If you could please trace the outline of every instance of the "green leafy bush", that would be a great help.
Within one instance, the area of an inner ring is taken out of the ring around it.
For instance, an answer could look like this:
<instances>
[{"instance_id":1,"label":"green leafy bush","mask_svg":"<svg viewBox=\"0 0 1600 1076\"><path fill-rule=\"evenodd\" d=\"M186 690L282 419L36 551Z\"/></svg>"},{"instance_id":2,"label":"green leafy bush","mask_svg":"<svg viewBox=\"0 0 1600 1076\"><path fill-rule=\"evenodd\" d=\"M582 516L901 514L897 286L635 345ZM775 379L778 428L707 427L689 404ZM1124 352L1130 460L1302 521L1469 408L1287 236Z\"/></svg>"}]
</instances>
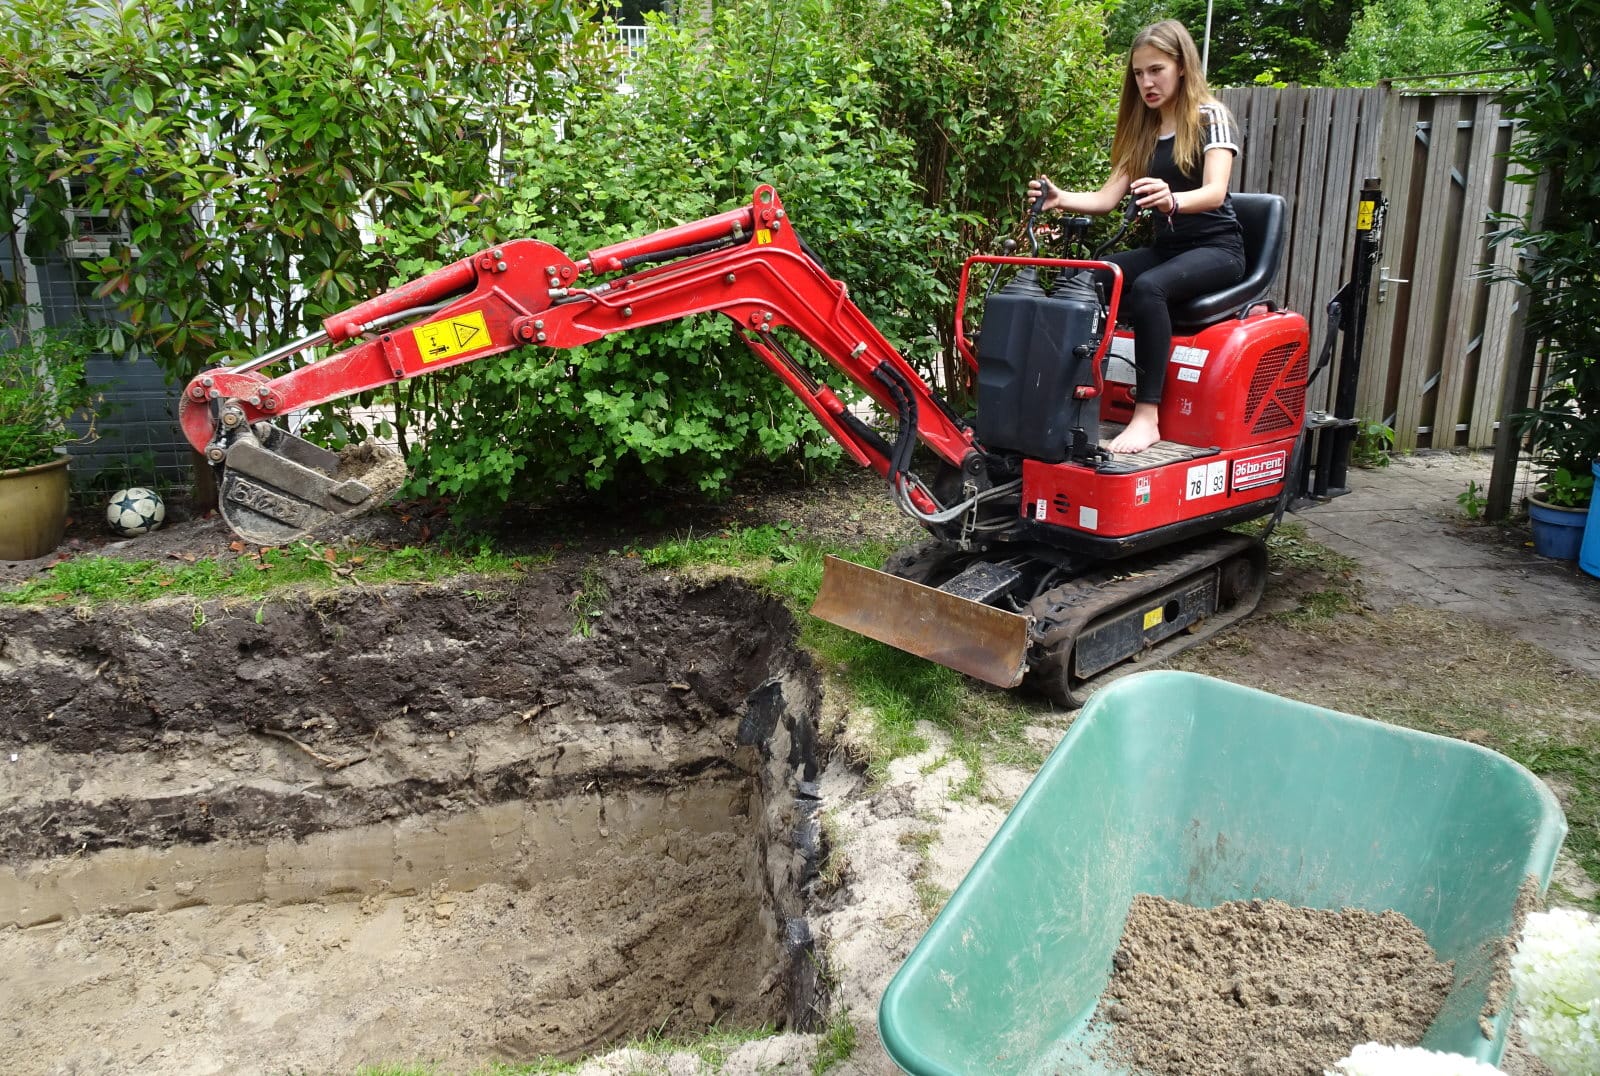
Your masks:
<instances>
[{"instance_id":1,"label":"green leafy bush","mask_svg":"<svg viewBox=\"0 0 1600 1076\"><path fill-rule=\"evenodd\" d=\"M1471 26L1492 10L1495 0L1368 0L1352 24L1343 49L1336 52L1322 75L1323 84L1339 86L1369 86L1384 78L1463 72L1483 67L1483 39Z\"/></svg>"},{"instance_id":2,"label":"green leafy bush","mask_svg":"<svg viewBox=\"0 0 1600 1076\"><path fill-rule=\"evenodd\" d=\"M30 467L54 461L59 447L92 439L95 395L84 377L89 345L81 332L29 328L12 318L0 323L0 471ZM89 426L86 433L72 433L66 424L77 417Z\"/></svg>"},{"instance_id":3,"label":"green leafy bush","mask_svg":"<svg viewBox=\"0 0 1600 1076\"><path fill-rule=\"evenodd\" d=\"M878 89L836 43L802 32L763 4L743 4L720 10L709 28L653 23L649 51L628 77L634 93L601 95L559 122L530 118L506 158L514 170L493 217L494 238L531 235L578 258L591 249L747 204L761 182L776 186L794 227L891 341L926 370L933 362L929 311L946 298L942 284L925 268L925 250L954 239L947 221L922 205L907 166L909 143L880 122ZM579 481L592 489L624 481L687 482L712 493L752 459L787 460L806 468L837 457L839 451L777 378L740 342L727 318L714 313L616 335L560 353L528 349L438 375L426 448L413 456L423 480L479 510ZM844 396L854 388L795 337L784 343Z\"/></svg>"},{"instance_id":4,"label":"green leafy bush","mask_svg":"<svg viewBox=\"0 0 1600 1076\"><path fill-rule=\"evenodd\" d=\"M1600 457L1600 274L1596 270L1595 251L1600 248L1600 141L1593 136L1600 127L1600 98L1594 76L1600 65L1600 0L1501 0L1495 20L1480 27L1488 37L1491 52L1520 71L1519 81L1504 96L1519 129L1508 158L1527 169L1520 181L1548 183L1545 213L1539 222L1507 221L1500 238L1518 243L1524 259L1513 275L1529 298L1528 330L1544 341L1548 363L1537 406L1513 416L1517 429L1528 438L1546 492L1552 491L1560 475L1589 476L1591 462ZM1588 503L1587 491L1573 507Z\"/></svg>"},{"instance_id":5,"label":"green leafy bush","mask_svg":"<svg viewBox=\"0 0 1600 1076\"><path fill-rule=\"evenodd\" d=\"M1109 91L1097 26L1088 10L1069 6L1043 13L1016 0L966 5L799 2L780 11L759 0L719 5L709 25L652 23L649 50L627 77L632 94L593 96L559 121L531 119L506 155L514 173L498 197L490 238L532 235L578 257L590 249L746 204L761 182L776 186L796 229L879 329L926 378L952 380L954 289L960 262L1020 216L1026 177L1064 159L1103 161ZM717 314L614 336L558 355L527 351L448 372L435 390L426 449L413 455L421 479L482 509L577 481L596 488L631 478L689 482L713 492L753 459L775 460L807 468L838 457L838 448ZM786 341L818 378L847 398L858 394L829 364L792 339Z\"/></svg>"},{"instance_id":6,"label":"green leafy bush","mask_svg":"<svg viewBox=\"0 0 1600 1076\"><path fill-rule=\"evenodd\" d=\"M105 331L107 350L148 352L179 382L209 364L251 356L303 335L323 317L373 294L396 270L384 248L367 242L363 223L403 218L419 201L419 176L464 204L499 178L492 148L505 131L507 114L560 100L557 89L574 65L605 66L591 59L589 7L553 0L514 5L501 0L147 0L111 5L98 0L13 0L0 30L0 212L14 253L19 253L17 221L26 219L28 254L48 257L79 227L68 208L91 208L125 224L128 234L103 256L78 263L117 305L119 320Z\"/></svg>"}]
</instances>

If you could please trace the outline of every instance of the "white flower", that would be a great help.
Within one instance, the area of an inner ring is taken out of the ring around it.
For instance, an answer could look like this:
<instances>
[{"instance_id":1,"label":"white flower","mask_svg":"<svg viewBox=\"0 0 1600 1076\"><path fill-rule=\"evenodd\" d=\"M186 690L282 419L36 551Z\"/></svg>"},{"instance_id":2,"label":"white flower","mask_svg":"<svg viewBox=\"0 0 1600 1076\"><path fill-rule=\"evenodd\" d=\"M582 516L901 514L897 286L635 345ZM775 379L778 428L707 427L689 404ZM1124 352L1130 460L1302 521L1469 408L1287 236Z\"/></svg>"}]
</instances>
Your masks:
<instances>
[{"instance_id":1,"label":"white flower","mask_svg":"<svg viewBox=\"0 0 1600 1076\"><path fill-rule=\"evenodd\" d=\"M1324 1076L1495 1076L1502 1071L1485 1063L1453 1053L1443 1053L1412 1047L1402 1047L1369 1042L1356 1047L1348 1056L1335 1063L1334 1069L1324 1071Z\"/></svg>"},{"instance_id":2,"label":"white flower","mask_svg":"<svg viewBox=\"0 0 1600 1076\"><path fill-rule=\"evenodd\" d=\"M1529 915L1510 966L1520 1011L1519 1024L1531 1050L1559 1076L1591 1076L1600 1071L1600 921L1577 909L1561 908Z\"/></svg>"}]
</instances>

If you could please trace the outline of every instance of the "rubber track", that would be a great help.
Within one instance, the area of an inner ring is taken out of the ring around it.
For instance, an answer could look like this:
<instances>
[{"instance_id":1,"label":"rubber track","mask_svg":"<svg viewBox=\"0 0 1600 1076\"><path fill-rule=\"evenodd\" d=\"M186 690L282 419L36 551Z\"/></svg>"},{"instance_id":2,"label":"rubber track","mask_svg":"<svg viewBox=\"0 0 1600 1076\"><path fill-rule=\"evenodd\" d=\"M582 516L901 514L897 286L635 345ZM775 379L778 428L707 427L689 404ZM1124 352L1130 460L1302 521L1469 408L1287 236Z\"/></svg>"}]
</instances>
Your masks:
<instances>
[{"instance_id":1,"label":"rubber track","mask_svg":"<svg viewBox=\"0 0 1600 1076\"><path fill-rule=\"evenodd\" d=\"M1265 548L1258 540L1239 534L1221 534L1199 540L1174 558L1169 550L1095 570L1036 597L1026 610L1035 620L1031 635L1029 683L1056 702L1069 708L1080 707L1094 690L1153 661L1163 659L1205 641L1249 614L1258 604L1265 587ZM1207 619L1086 680L1077 681L1069 674L1075 640L1097 621L1143 603L1150 594L1241 555L1247 556L1251 571L1247 586L1226 607L1221 605L1229 589L1226 576L1218 583L1219 610Z\"/></svg>"}]
</instances>

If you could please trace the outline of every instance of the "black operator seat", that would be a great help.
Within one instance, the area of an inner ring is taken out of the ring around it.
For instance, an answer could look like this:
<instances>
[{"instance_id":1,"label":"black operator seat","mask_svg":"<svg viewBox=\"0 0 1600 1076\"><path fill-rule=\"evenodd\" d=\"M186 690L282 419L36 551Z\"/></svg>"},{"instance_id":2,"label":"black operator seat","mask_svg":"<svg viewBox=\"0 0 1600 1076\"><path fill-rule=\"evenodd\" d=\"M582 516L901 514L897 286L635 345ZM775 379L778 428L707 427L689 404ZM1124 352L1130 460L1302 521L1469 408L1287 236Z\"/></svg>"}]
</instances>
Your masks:
<instances>
[{"instance_id":1,"label":"black operator seat","mask_svg":"<svg viewBox=\"0 0 1600 1076\"><path fill-rule=\"evenodd\" d=\"M1244 278L1225 289L1173 305L1170 311L1174 330L1191 332L1207 325L1246 311L1254 304L1265 299L1277 276L1281 264L1286 235L1286 201L1281 195L1261 193L1232 193L1231 199L1242 228L1246 270Z\"/></svg>"}]
</instances>

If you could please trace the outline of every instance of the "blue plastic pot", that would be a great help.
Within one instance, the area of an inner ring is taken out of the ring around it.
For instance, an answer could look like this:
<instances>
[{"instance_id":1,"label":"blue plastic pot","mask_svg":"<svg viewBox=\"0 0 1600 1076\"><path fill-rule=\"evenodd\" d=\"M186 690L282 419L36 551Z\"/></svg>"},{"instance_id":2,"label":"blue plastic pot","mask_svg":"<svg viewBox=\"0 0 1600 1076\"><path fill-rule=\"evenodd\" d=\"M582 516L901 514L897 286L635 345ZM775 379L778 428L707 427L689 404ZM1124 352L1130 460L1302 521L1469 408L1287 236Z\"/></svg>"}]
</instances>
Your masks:
<instances>
[{"instance_id":1,"label":"blue plastic pot","mask_svg":"<svg viewBox=\"0 0 1600 1076\"><path fill-rule=\"evenodd\" d=\"M1600 497L1592 497L1588 514L1588 524L1585 530L1578 559L1579 567L1592 576L1600 577L1600 524L1595 521L1600 518ZM1591 470L1600 487L1600 459L1591 464Z\"/></svg>"},{"instance_id":2,"label":"blue plastic pot","mask_svg":"<svg viewBox=\"0 0 1600 1076\"><path fill-rule=\"evenodd\" d=\"M1532 529L1535 554L1565 561L1577 559L1583 543L1588 515L1587 510L1548 505L1530 498L1528 505Z\"/></svg>"}]
</instances>

